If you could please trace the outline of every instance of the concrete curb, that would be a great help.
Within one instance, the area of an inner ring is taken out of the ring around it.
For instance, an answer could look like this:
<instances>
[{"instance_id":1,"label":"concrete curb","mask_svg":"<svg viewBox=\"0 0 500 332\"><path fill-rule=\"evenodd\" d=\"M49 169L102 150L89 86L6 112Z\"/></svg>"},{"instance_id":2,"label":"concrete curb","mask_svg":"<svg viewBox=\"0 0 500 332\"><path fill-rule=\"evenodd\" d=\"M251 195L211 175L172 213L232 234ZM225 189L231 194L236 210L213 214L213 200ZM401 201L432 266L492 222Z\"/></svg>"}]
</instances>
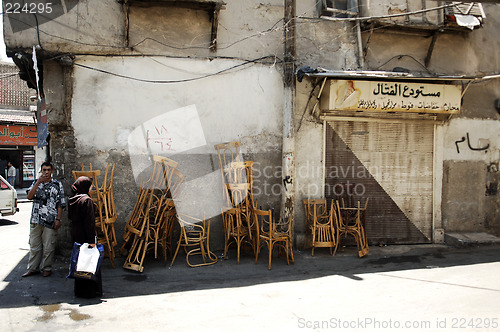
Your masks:
<instances>
[{"instance_id":1,"label":"concrete curb","mask_svg":"<svg viewBox=\"0 0 500 332\"><path fill-rule=\"evenodd\" d=\"M456 247L463 247L468 246L483 245L500 244L500 238L488 233L480 232L482 233L445 233L445 244Z\"/></svg>"}]
</instances>

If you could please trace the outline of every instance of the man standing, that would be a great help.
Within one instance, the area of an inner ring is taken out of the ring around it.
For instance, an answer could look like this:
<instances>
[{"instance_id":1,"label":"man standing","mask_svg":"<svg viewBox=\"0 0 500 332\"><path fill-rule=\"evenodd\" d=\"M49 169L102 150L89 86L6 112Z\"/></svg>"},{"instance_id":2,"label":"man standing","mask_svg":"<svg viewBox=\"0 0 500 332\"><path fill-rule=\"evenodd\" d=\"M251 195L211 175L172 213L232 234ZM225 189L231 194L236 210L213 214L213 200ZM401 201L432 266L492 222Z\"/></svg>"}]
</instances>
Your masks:
<instances>
[{"instance_id":1,"label":"man standing","mask_svg":"<svg viewBox=\"0 0 500 332\"><path fill-rule=\"evenodd\" d=\"M9 160L8 164L7 173L7 180L14 188L16 173L16 169Z\"/></svg>"},{"instance_id":2,"label":"man standing","mask_svg":"<svg viewBox=\"0 0 500 332\"><path fill-rule=\"evenodd\" d=\"M56 242L56 231L61 225L61 221L62 211L66 204L63 187L61 182L52 178L53 168L51 162L44 162L41 167L42 175L32 184L28 190L27 198L33 201L30 228L30 239L29 237L30 248L28 266L28 270L22 277L27 277L43 271L43 276L47 277L51 275L52 263Z\"/></svg>"}]
</instances>

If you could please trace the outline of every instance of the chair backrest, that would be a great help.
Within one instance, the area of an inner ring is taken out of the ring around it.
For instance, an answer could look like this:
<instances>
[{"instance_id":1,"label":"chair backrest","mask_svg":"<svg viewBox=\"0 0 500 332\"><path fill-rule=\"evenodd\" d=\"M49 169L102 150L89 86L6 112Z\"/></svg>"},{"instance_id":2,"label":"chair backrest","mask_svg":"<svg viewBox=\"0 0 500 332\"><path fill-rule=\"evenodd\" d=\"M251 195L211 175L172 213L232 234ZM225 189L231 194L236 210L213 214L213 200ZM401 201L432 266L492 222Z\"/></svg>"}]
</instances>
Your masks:
<instances>
[{"instance_id":1,"label":"chair backrest","mask_svg":"<svg viewBox=\"0 0 500 332\"><path fill-rule=\"evenodd\" d=\"M232 233L236 230L241 228L242 226L241 213L241 209L237 208L231 208L229 209L220 209L222 210L222 214L224 230L230 234Z\"/></svg>"},{"instance_id":2,"label":"chair backrest","mask_svg":"<svg viewBox=\"0 0 500 332\"><path fill-rule=\"evenodd\" d=\"M253 201L249 198L251 197L250 186L248 183L240 183L236 184L227 184L227 188L230 195L230 202L232 207L238 207L253 208Z\"/></svg>"},{"instance_id":3,"label":"chair backrest","mask_svg":"<svg viewBox=\"0 0 500 332\"><path fill-rule=\"evenodd\" d=\"M177 214L176 217L179 224L181 228L181 235L187 243L198 242L204 239L208 238L209 234L210 224L210 219L201 219L193 217L183 214Z\"/></svg>"},{"instance_id":4,"label":"chair backrest","mask_svg":"<svg viewBox=\"0 0 500 332\"><path fill-rule=\"evenodd\" d=\"M349 228L354 227L358 227L361 223L363 217L364 219L364 212L365 210L360 207L360 202L357 203L357 207L341 207L338 201L336 201L337 209L337 214L339 229L344 230L349 227Z\"/></svg>"},{"instance_id":5,"label":"chair backrest","mask_svg":"<svg viewBox=\"0 0 500 332\"><path fill-rule=\"evenodd\" d=\"M166 157L161 156L157 155L153 155L153 161L158 163L161 164L162 164L175 168L178 166L178 163L173 160Z\"/></svg>"},{"instance_id":6,"label":"chair backrest","mask_svg":"<svg viewBox=\"0 0 500 332\"><path fill-rule=\"evenodd\" d=\"M255 219L256 224L260 234L269 235L267 236L272 236L274 231L274 227L272 214L272 210L264 210L256 209L253 214Z\"/></svg>"},{"instance_id":7,"label":"chair backrest","mask_svg":"<svg viewBox=\"0 0 500 332\"><path fill-rule=\"evenodd\" d=\"M293 215L291 215L287 218L282 220L278 223L274 222L275 228L274 228L277 232L289 234L291 240L292 236L293 228Z\"/></svg>"},{"instance_id":8,"label":"chair backrest","mask_svg":"<svg viewBox=\"0 0 500 332\"><path fill-rule=\"evenodd\" d=\"M221 173L222 181L222 190L224 198L229 202L228 193L227 193L225 184L230 183L226 177L224 170L231 162L235 161L239 161L240 159L239 155L240 151L241 142L237 141L230 142L222 143L214 145L218 155L219 167Z\"/></svg>"},{"instance_id":9,"label":"chair backrest","mask_svg":"<svg viewBox=\"0 0 500 332\"><path fill-rule=\"evenodd\" d=\"M333 200L332 201L332 209L336 210L335 211L335 213L333 214L335 222L336 227L340 230L344 230L346 227L347 226L345 222L346 221L343 216L343 214L341 211L341 207L339 201L337 200L336 199L335 204Z\"/></svg>"},{"instance_id":10,"label":"chair backrest","mask_svg":"<svg viewBox=\"0 0 500 332\"><path fill-rule=\"evenodd\" d=\"M225 167L224 171L226 175L226 179L228 180L228 183L249 183L252 187L253 183L253 167L254 161L236 161L231 163Z\"/></svg>"},{"instance_id":11,"label":"chair backrest","mask_svg":"<svg viewBox=\"0 0 500 332\"><path fill-rule=\"evenodd\" d=\"M306 220L310 223L314 223L314 220L323 219L327 218L329 214L327 207L327 199L304 199L303 202L306 216Z\"/></svg>"},{"instance_id":12,"label":"chair backrest","mask_svg":"<svg viewBox=\"0 0 500 332\"><path fill-rule=\"evenodd\" d=\"M231 162L240 160L239 154L240 150L241 142L237 141L222 143L214 145L214 147L217 151L219 160L219 166L221 170L227 165Z\"/></svg>"},{"instance_id":13,"label":"chair backrest","mask_svg":"<svg viewBox=\"0 0 500 332\"><path fill-rule=\"evenodd\" d=\"M100 193L98 189L100 188L98 184L98 176L100 176L101 172L100 170L96 170L92 171L72 171L73 176L75 181L81 176L85 176L91 179L93 184L93 187L96 189L91 189L90 192L90 196L95 200L99 200L100 198Z\"/></svg>"},{"instance_id":14,"label":"chair backrest","mask_svg":"<svg viewBox=\"0 0 500 332\"><path fill-rule=\"evenodd\" d=\"M166 188L164 194L166 197L174 199L178 197L178 194L180 190L181 186L185 179L185 175L183 175L178 169L172 168L165 173Z\"/></svg>"}]
</instances>

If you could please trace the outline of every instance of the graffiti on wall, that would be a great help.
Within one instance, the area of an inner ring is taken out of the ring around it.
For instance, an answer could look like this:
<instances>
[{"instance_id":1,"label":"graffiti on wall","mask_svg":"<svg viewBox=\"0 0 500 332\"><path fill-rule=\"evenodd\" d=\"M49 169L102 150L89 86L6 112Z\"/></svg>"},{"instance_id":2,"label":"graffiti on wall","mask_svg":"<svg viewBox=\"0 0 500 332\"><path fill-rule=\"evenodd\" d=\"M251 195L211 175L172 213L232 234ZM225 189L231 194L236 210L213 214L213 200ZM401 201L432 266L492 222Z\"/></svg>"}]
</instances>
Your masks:
<instances>
[{"instance_id":1,"label":"graffiti on wall","mask_svg":"<svg viewBox=\"0 0 500 332\"><path fill-rule=\"evenodd\" d=\"M488 143L484 146L480 147L476 147L472 146L470 138L469 133L467 132L465 137L463 137L459 140L455 141L456 149L457 149L457 153L460 153L459 143L460 144L464 142L467 142L467 145L470 150L475 151L483 151L487 150L490 146L490 144Z\"/></svg>"},{"instance_id":2,"label":"graffiti on wall","mask_svg":"<svg viewBox=\"0 0 500 332\"><path fill-rule=\"evenodd\" d=\"M161 152L167 151L175 151L172 146L173 142L172 138L169 134L167 129L164 124L160 126L154 126L154 129L148 129L146 132L146 144L149 149L152 144L157 144Z\"/></svg>"}]
</instances>

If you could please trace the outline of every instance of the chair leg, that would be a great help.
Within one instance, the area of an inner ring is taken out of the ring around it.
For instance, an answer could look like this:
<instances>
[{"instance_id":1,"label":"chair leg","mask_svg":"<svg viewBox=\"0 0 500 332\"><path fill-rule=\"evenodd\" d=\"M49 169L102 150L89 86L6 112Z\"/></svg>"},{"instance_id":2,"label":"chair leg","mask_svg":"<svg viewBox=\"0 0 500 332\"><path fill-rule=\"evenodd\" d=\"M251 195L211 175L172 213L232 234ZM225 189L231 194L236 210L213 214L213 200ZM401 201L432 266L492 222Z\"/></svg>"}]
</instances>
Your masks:
<instances>
[{"instance_id":1,"label":"chair leg","mask_svg":"<svg viewBox=\"0 0 500 332\"><path fill-rule=\"evenodd\" d=\"M228 242L230 241L226 238L228 237L225 237L224 252L224 259L227 259L227 253L229 245Z\"/></svg>"},{"instance_id":2,"label":"chair leg","mask_svg":"<svg viewBox=\"0 0 500 332\"><path fill-rule=\"evenodd\" d=\"M312 254L310 255L314 256L315 242L315 234L316 230L314 229L313 228L312 241Z\"/></svg>"},{"instance_id":3,"label":"chair leg","mask_svg":"<svg viewBox=\"0 0 500 332\"><path fill-rule=\"evenodd\" d=\"M239 236L236 240L237 248L237 264L241 263L240 262L240 257L241 245L242 239L239 238Z\"/></svg>"},{"instance_id":4,"label":"chair leg","mask_svg":"<svg viewBox=\"0 0 500 332\"><path fill-rule=\"evenodd\" d=\"M172 259L172 261L170 265L171 266L172 266L175 260L178 253L179 249L181 245L182 239L182 233L181 233L175 253Z\"/></svg>"},{"instance_id":5,"label":"chair leg","mask_svg":"<svg viewBox=\"0 0 500 332\"><path fill-rule=\"evenodd\" d=\"M269 259L268 266L269 270L271 270L271 264L273 249L273 245L271 240L269 241L268 242Z\"/></svg>"},{"instance_id":6,"label":"chair leg","mask_svg":"<svg viewBox=\"0 0 500 332\"><path fill-rule=\"evenodd\" d=\"M255 263L259 262L258 261L258 259L260 252L260 242L259 244L256 248L255 257Z\"/></svg>"},{"instance_id":7,"label":"chair leg","mask_svg":"<svg viewBox=\"0 0 500 332\"><path fill-rule=\"evenodd\" d=\"M289 245L288 241L285 241L285 249L286 253L287 265L289 265Z\"/></svg>"},{"instance_id":8,"label":"chair leg","mask_svg":"<svg viewBox=\"0 0 500 332\"><path fill-rule=\"evenodd\" d=\"M291 242L289 246L290 254L290 255L292 263L294 263L293 249L291 244Z\"/></svg>"}]
</instances>

